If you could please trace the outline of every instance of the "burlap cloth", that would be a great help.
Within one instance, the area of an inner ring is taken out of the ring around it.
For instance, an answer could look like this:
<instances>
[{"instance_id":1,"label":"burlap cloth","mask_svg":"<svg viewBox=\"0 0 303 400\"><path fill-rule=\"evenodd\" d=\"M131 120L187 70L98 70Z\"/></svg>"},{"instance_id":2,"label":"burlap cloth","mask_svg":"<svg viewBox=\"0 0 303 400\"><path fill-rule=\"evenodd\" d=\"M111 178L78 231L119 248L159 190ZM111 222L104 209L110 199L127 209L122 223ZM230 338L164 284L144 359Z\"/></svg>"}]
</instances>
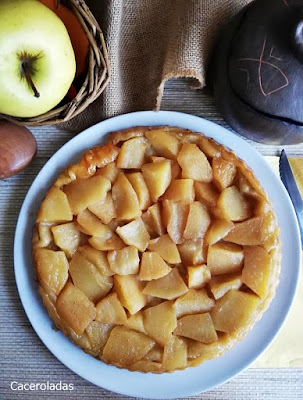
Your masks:
<instances>
[{"instance_id":1,"label":"burlap cloth","mask_svg":"<svg viewBox=\"0 0 303 400\"><path fill-rule=\"evenodd\" d=\"M198 88L205 86L205 75L216 35L220 26L252 0L87 0L86 2L97 19L104 33L109 53L111 65L111 82L99 99L94 102L87 110L67 125L79 131L109 117L133 111L159 109L165 83L170 78L184 77L194 79L193 87Z\"/></svg>"}]
</instances>

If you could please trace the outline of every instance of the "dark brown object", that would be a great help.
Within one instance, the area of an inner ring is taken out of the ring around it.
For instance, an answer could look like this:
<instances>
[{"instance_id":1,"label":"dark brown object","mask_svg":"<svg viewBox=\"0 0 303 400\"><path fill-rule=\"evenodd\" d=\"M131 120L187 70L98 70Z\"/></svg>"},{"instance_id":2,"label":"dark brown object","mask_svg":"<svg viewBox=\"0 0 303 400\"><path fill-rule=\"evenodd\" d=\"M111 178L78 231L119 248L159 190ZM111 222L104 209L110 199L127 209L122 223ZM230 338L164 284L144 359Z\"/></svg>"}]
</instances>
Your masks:
<instances>
[{"instance_id":1,"label":"dark brown object","mask_svg":"<svg viewBox=\"0 0 303 400\"><path fill-rule=\"evenodd\" d=\"M279 145L303 143L303 34L303 6L301 0L257 0L245 8L224 27L217 41L212 66L214 94L221 113L230 126L239 133L251 139L262 143Z\"/></svg>"},{"instance_id":2,"label":"dark brown object","mask_svg":"<svg viewBox=\"0 0 303 400\"><path fill-rule=\"evenodd\" d=\"M16 125L10 122L0 121L0 180L16 174L28 166L33 159L36 153L36 140L30 131L24 127Z\"/></svg>"},{"instance_id":3,"label":"dark brown object","mask_svg":"<svg viewBox=\"0 0 303 400\"><path fill-rule=\"evenodd\" d=\"M47 125L51 125L69 121L83 111L93 102L94 102L103 91L109 82L109 62L107 50L103 35L99 25L86 4L84 0L67 0L63 3L71 9L78 19L86 34L90 44L88 63L88 68L86 76L84 76L82 85L75 98L70 101L67 97L57 106L48 112L36 117L30 118L18 118L3 114L0 114L0 118L5 119L19 125L36 126Z\"/></svg>"}]
</instances>

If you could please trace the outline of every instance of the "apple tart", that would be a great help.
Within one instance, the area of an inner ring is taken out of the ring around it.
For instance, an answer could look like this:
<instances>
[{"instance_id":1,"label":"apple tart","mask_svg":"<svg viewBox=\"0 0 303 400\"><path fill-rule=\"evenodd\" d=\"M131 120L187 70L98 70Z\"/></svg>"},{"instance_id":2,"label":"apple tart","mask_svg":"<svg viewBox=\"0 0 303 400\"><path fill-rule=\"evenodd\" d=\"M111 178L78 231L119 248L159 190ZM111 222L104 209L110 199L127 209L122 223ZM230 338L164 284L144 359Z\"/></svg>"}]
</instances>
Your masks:
<instances>
[{"instance_id":1,"label":"apple tart","mask_svg":"<svg viewBox=\"0 0 303 400\"><path fill-rule=\"evenodd\" d=\"M87 353L117 367L146 372L163 373L198 365L205 361L221 355L247 334L261 317L275 294L280 270L281 256L278 225L271 202L251 170L230 150L201 134L178 128L166 127L139 127L111 133L107 143L86 151L78 163L63 171L45 197L38 212L33 237L33 257L41 296L50 316L60 330Z\"/></svg>"}]
</instances>

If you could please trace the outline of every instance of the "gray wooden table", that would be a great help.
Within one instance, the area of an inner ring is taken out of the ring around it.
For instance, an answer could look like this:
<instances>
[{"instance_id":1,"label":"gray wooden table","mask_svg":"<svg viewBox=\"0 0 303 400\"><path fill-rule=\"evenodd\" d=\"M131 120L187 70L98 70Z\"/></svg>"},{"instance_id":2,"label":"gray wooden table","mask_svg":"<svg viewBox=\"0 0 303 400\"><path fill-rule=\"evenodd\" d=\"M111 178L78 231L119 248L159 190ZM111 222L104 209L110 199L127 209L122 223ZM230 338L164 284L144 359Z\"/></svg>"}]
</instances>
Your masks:
<instances>
[{"instance_id":1,"label":"gray wooden table","mask_svg":"<svg viewBox=\"0 0 303 400\"><path fill-rule=\"evenodd\" d=\"M0 302L0 400L25 399L49 399L53 400L62 398L81 399L122 399L127 397L117 395L97 387L76 375L59 362L49 351L40 340L31 326L22 307L18 294L15 282L13 266L13 243L15 227L19 211L25 196L33 180L45 163L58 149L78 132L74 131L60 130L55 127L32 128L38 143L38 150L37 157L27 169L18 175L9 179L0 181ZM264 369L250 368L245 371L229 382L207 393L202 394L193 398L215 400L240 400L303 399L303 369ZM180 111L200 116L226 126L215 106L213 99L210 94L200 90L196 91L191 90L187 81L173 80L168 83L165 90L162 109ZM10 386L11 382L28 383L42 383L48 381L54 383L62 382L74 384L74 391L47 392L39 391L13 391ZM263 155L278 155L282 148L275 146L268 146L252 143ZM288 155L303 157L303 146L288 146Z\"/></svg>"}]
</instances>

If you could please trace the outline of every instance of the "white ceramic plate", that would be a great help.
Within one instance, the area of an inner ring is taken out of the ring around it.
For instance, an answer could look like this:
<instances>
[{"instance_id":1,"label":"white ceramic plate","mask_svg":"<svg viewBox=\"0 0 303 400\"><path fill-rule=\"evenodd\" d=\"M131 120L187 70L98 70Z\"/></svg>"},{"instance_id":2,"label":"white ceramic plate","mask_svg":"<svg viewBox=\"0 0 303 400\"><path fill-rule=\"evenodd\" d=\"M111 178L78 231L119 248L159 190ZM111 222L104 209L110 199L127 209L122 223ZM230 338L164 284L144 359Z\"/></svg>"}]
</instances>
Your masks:
<instances>
[{"instance_id":1,"label":"white ceramic plate","mask_svg":"<svg viewBox=\"0 0 303 400\"><path fill-rule=\"evenodd\" d=\"M193 395L211 389L233 377L244 369L258 357L274 338L283 323L291 305L297 285L300 266L301 251L298 226L292 205L282 183L259 153L243 140L224 128L201 118L176 112L155 112L149 111L128 114L112 118L96 125L83 132L64 145L46 164L39 173L28 192L22 207L16 228L14 250L15 276L22 304L35 331L50 351L66 366L85 379L101 387L122 394L143 398L153 398L157 399L183 397ZM281 230L283 260L279 286L276 295L269 308L245 339L221 357L207 362L198 367L172 373L159 375L148 373L131 372L107 365L93 358L71 343L63 334L52 329L52 323L39 296L32 266L31 247L32 230L36 213L47 191L61 170L68 165L77 161L85 149L95 146L101 143L108 132L139 125L172 125L204 133L231 149L252 168L273 202Z\"/></svg>"}]
</instances>

